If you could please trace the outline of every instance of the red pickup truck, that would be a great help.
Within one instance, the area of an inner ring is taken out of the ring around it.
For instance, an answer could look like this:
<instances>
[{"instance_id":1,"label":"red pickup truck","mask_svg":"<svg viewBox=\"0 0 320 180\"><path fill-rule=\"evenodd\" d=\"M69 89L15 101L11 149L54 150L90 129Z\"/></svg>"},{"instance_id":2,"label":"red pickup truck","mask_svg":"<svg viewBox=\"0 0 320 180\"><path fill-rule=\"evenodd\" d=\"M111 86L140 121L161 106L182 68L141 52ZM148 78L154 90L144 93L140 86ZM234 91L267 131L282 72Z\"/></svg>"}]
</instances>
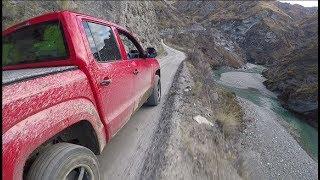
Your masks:
<instances>
[{"instance_id":1,"label":"red pickup truck","mask_svg":"<svg viewBox=\"0 0 320 180\"><path fill-rule=\"evenodd\" d=\"M154 106L158 104L161 96L160 69L159 63L155 58L157 54L156 50L151 47L144 49L128 31L118 25L86 15L67 11L60 11L47 14L24 21L3 31L3 47L2 62L3 68L2 91L2 176L4 180L17 179L44 180L69 179L100 179L99 164L96 155L102 151L106 144L126 123L137 109L145 103Z\"/></svg>"}]
</instances>

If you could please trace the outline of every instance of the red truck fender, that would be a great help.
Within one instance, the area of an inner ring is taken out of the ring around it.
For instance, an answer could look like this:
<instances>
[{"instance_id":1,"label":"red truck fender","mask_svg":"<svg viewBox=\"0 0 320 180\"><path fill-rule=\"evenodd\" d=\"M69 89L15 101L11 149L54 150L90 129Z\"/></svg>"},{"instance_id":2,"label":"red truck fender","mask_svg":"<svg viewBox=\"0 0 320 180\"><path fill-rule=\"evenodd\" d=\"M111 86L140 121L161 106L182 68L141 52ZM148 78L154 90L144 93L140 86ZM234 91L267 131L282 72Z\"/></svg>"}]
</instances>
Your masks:
<instances>
[{"instance_id":1,"label":"red truck fender","mask_svg":"<svg viewBox=\"0 0 320 180\"><path fill-rule=\"evenodd\" d=\"M2 135L2 140L3 144L2 155L3 160L2 164L4 172L6 172L3 176L4 179L22 179L23 169L27 159L35 149L60 132L78 122L85 120L91 124L95 132L100 147L99 150L101 152L106 143L106 132L97 112L96 108L91 101L82 98L80 99L74 99L60 103L28 117L18 123Z\"/></svg>"}]
</instances>

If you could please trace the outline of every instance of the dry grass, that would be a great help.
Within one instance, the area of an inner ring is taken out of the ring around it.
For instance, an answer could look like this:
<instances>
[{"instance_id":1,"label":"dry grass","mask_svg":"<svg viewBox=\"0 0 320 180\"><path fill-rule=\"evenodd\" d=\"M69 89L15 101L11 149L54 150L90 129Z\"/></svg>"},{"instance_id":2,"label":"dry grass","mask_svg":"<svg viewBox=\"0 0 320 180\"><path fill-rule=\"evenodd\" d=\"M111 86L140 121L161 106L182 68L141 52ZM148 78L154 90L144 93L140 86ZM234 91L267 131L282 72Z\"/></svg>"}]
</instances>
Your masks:
<instances>
[{"instance_id":1,"label":"dry grass","mask_svg":"<svg viewBox=\"0 0 320 180\"><path fill-rule=\"evenodd\" d=\"M186 64L188 68L192 74L194 82L194 86L191 87L191 91L193 96L194 96L202 103L204 107L209 106L213 112L215 119L222 128L221 129L226 137L233 137L237 134L241 124L243 116L243 113L241 107L238 103L236 99L236 95L233 93L213 82L210 82L211 75L206 73L205 68L203 63L199 63L202 59L194 53L188 53L189 59ZM214 93L218 94L218 99L216 99L211 95Z\"/></svg>"},{"instance_id":2,"label":"dry grass","mask_svg":"<svg viewBox=\"0 0 320 180\"><path fill-rule=\"evenodd\" d=\"M235 135L235 134L240 127L243 117L243 113L241 107L238 103L235 98L236 98L235 94L232 93L222 88L219 88L217 92L218 92L219 98L219 108L217 109L216 116L218 122L222 125L222 129L224 133L227 137Z\"/></svg>"},{"instance_id":3,"label":"dry grass","mask_svg":"<svg viewBox=\"0 0 320 180\"><path fill-rule=\"evenodd\" d=\"M223 132L228 136L232 135L239 126L240 122L238 116L237 118L237 114L233 113L226 113L222 111L219 111L216 116L217 116L217 120L222 124Z\"/></svg>"}]
</instances>

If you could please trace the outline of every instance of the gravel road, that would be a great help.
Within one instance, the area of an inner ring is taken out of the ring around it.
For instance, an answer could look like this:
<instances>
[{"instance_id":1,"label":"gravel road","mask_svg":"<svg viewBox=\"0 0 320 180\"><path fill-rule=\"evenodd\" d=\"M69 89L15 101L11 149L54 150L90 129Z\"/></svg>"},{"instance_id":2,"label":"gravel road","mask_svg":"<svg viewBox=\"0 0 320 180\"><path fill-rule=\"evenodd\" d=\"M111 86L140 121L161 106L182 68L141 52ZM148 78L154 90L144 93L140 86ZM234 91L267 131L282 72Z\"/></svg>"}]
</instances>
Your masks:
<instances>
[{"instance_id":1,"label":"gravel road","mask_svg":"<svg viewBox=\"0 0 320 180\"><path fill-rule=\"evenodd\" d=\"M100 156L98 157L101 167L100 172L101 170L102 179L140 179L139 174L143 166L144 161L149 145L151 144L152 136L155 130L161 115L161 110L164 104L166 96L172 83L176 71L180 64L186 57L184 53L164 45L167 54L159 59L161 68L162 99L160 104L155 107L143 107L138 111L133 116L128 122L107 145Z\"/></svg>"}]
</instances>

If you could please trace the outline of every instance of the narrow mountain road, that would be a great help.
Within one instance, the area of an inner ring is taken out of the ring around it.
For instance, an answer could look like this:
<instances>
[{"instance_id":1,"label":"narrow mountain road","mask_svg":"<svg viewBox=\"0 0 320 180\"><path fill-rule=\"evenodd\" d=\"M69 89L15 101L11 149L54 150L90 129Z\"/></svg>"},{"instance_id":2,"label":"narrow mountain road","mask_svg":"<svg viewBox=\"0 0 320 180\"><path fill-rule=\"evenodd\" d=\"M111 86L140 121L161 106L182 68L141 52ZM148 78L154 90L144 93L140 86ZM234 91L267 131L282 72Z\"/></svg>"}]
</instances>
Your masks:
<instances>
[{"instance_id":1,"label":"narrow mountain road","mask_svg":"<svg viewBox=\"0 0 320 180\"><path fill-rule=\"evenodd\" d=\"M163 44L167 54L166 56L159 59L161 68L161 74L162 96L161 103L155 107L147 107L143 106L140 110L136 112L128 122L107 145L101 155L99 156L100 168L102 179L139 179L139 174L143 166L145 156L148 148L151 143L152 137L160 118L162 108L167 94L171 86L175 74L180 64L186 57L184 53L169 47Z\"/></svg>"}]
</instances>

